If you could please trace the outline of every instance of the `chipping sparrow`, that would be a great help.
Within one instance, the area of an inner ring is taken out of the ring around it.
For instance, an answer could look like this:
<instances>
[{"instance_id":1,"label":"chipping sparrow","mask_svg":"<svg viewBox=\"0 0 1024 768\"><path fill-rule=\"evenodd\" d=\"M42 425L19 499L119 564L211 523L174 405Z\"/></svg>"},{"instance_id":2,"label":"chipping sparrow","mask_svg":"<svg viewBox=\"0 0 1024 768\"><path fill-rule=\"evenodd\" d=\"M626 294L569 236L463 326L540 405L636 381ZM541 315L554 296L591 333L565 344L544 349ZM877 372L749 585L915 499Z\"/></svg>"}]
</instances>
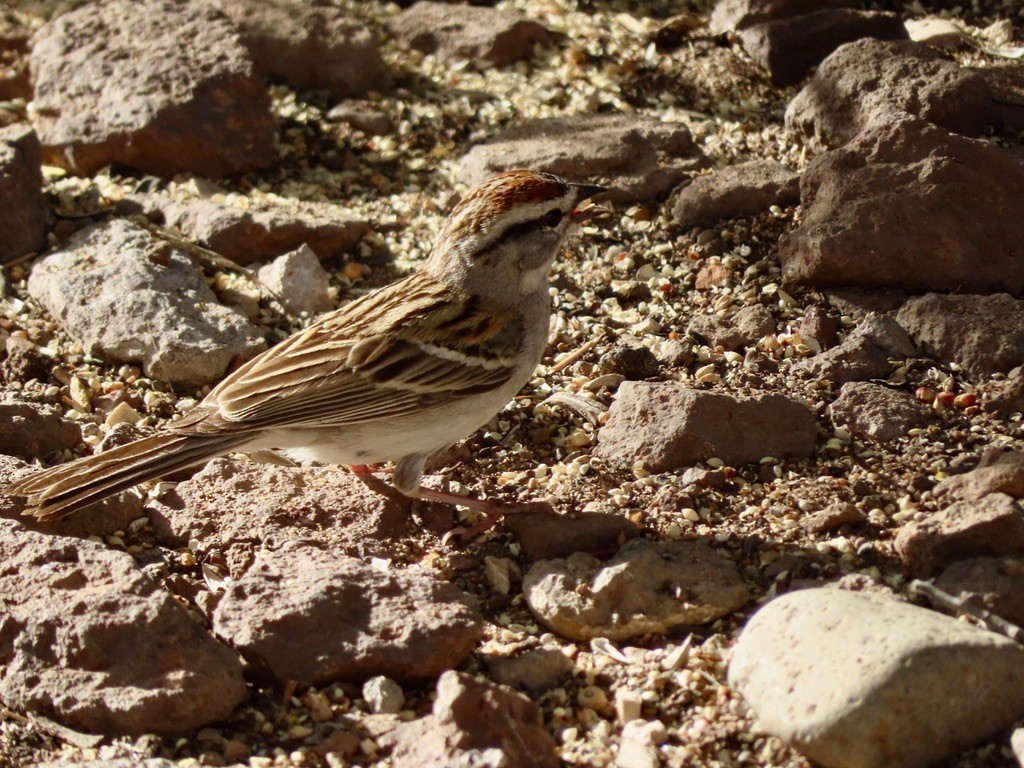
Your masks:
<instances>
[{"instance_id":1,"label":"chipping sparrow","mask_svg":"<svg viewBox=\"0 0 1024 768\"><path fill-rule=\"evenodd\" d=\"M601 187L568 183L552 175L520 170L500 174L474 189L452 210L422 270L345 305L251 360L229 375L190 413L158 434L34 474L6 486L4 494L27 497L26 514L53 520L115 492L229 452L278 447L295 459L359 465L395 460L394 485L408 496L459 504L492 514L496 505L419 487L426 459L486 423L529 380L546 347L550 306L548 272L581 202L605 190Z\"/></svg>"}]
</instances>

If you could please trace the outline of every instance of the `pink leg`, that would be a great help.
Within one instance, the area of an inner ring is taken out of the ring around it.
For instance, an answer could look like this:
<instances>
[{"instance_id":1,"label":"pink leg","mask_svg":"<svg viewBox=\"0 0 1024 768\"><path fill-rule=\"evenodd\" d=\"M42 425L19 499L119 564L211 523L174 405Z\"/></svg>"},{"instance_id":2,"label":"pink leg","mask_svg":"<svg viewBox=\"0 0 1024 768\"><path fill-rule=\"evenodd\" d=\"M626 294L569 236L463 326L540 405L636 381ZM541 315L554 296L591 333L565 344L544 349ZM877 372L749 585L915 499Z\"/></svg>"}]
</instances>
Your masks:
<instances>
[{"instance_id":1,"label":"pink leg","mask_svg":"<svg viewBox=\"0 0 1024 768\"><path fill-rule=\"evenodd\" d=\"M551 506L545 502L535 502L511 505L448 493L426 488L421 486L416 493L415 497L428 501L460 506L473 510L482 515L482 519L473 525L454 528L443 537L442 542L447 545L454 541L458 543L467 543L491 529L507 515L529 511L541 511L553 513Z\"/></svg>"},{"instance_id":2,"label":"pink leg","mask_svg":"<svg viewBox=\"0 0 1024 768\"><path fill-rule=\"evenodd\" d=\"M366 464L351 464L346 466L353 474L360 475L364 475L380 473L393 473L394 469L389 467L387 468L381 468L374 465Z\"/></svg>"}]
</instances>

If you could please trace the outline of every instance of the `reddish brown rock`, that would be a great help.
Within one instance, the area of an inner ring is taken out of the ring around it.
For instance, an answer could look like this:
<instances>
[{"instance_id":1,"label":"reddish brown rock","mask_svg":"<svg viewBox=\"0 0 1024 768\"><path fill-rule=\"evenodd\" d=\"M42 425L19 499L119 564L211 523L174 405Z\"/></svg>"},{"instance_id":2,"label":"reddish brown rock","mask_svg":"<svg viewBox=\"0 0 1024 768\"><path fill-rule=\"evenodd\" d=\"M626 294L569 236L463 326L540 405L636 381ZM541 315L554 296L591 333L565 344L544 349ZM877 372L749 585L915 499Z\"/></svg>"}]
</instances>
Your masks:
<instances>
[{"instance_id":1,"label":"reddish brown rock","mask_svg":"<svg viewBox=\"0 0 1024 768\"><path fill-rule=\"evenodd\" d=\"M993 558L983 557L964 560L954 563L944 570L934 583L938 588L963 599L968 600L1019 626L1024 626L1024 557L1003 557Z\"/></svg>"},{"instance_id":2,"label":"reddish brown rock","mask_svg":"<svg viewBox=\"0 0 1024 768\"><path fill-rule=\"evenodd\" d=\"M1024 413L1024 366L1012 369L1007 375L1005 379L990 382L982 389L982 407L985 411L1002 417L1006 417L1018 412Z\"/></svg>"},{"instance_id":3,"label":"reddish brown rock","mask_svg":"<svg viewBox=\"0 0 1024 768\"><path fill-rule=\"evenodd\" d=\"M499 67L532 57L534 45L551 43L555 38L544 26L515 12L421 0L389 21L388 29L401 45L434 55L441 62L469 60L478 68Z\"/></svg>"},{"instance_id":4,"label":"reddish brown rock","mask_svg":"<svg viewBox=\"0 0 1024 768\"><path fill-rule=\"evenodd\" d=\"M927 423L932 415L931 408L916 400L912 394L899 391L883 385L866 382L850 382L842 386L838 397L828 408L828 415L836 426L844 426L853 436L871 439L881 443L892 442L904 436L910 429Z\"/></svg>"},{"instance_id":5,"label":"reddish brown rock","mask_svg":"<svg viewBox=\"0 0 1024 768\"><path fill-rule=\"evenodd\" d=\"M893 361L900 362L917 354L914 344L902 326L894 319L886 315L870 314L839 344L815 356L801 360L794 364L791 371L796 374L817 379L826 379L837 385L888 376L893 368Z\"/></svg>"},{"instance_id":6,"label":"reddish brown rock","mask_svg":"<svg viewBox=\"0 0 1024 768\"><path fill-rule=\"evenodd\" d=\"M970 377L983 380L994 373L1005 373L1024 364L1024 302L1004 293L987 296L932 293L908 300L899 311L897 318L925 353L942 362L959 364Z\"/></svg>"},{"instance_id":7,"label":"reddish brown rock","mask_svg":"<svg viewBox=\"0 0 1024 768\"><path fill-rule=\"evenodd\" d=\"M488 668L492 677L497 683L515 688L523 688L532 692L538 693L554 687L573 672L574 666L572 660L557 648L537 648L513 658L493 658L488 661Z\"/></svg>"},{"instance_id":8,"label":"reddish brown rock","mask_svg":"<svg viewBox=\"0 0 1024 768\"><path fill-rule=\"evenodd\" d=\"M209 0L235 23L258 71L264 76L278 78L298 90L328 90L333 99L361 96L370 92L384 92L390 88L390 77L371 29L326 0L263 0L256 4L248 0Z\"/></svg>"},{"instance_id":9,"label":"reddish brown rock","mask_svg":"<svg viewBox=\"0 0 1024 768\"><path fill-rule=\"evenodd\" d=\"M825 9L854 7L857 0L718 0L710 17L710 29L716 34L744 29L750 26L783 18L807 14Z\"/></svg>"},{"instance_id":10,"label":"reddish brown rock","mask_svg":"<svg viewBox=\"0 0 1024 768\"><path fill-rule=\"evenodd\" d=\"M841 45L863 38L875 38L885 40L906 39L907 32L900 18L892 13L865 11L850 9L825 9L802 15L773 20L748 26L738 33L744 49L756 63L768 72L774 84L783 87L798 83L807 73Z\"/></svg>"},{"instance_id":11,"label":"reddish brown rock","mask_svg":"<svg viewBox=\"0 0 1024 768\"><path fill-rule=\"evenodd\" d=\"M5 345L6 355L0 363L0 370L7 381L16 381L24 383L31 379L45 380L53 365L53 360L42 352L40 348L27 339L12 336L7 338Z\"/></svg>"},{"instance_id":12,"label":"reddish brown rock","mask_svg":"<svg viewBox=\"0 0 1024 768\"><path fill-rule=\"evenodd\" d=\"M839 344L839 323L827 314L825 310L817 306L806 307L798 329L799 334L806 339L812 339L821 350L827 350Z\"/></svg>"},{"instance_id":13,"label":"reddish brown rock","mask_svg":"<svg viewBox=\"0 0 1024 768\"><path fill-rule=\"evenodd\" d=\"M118 163L165 177L185 171L215 177L265 168L275 161L276 124L270 111L270 99L233 27L225 17L205 5L164 0L114 0L81 6L52 20L36 34L31 55L36 122L46 162L87 177L109 163Z\"/></svg>"},{"instance_id":14,"label":"reddish brown rock","mask_svg":"<svg viewBox=\"0 0 1024 768\"><path fill-rule=\"evenodd\" d=\"M778 253L786 280L812 286L853 285L865 287L896 287L913 291L960 291L973 293L1024 292L1024 217L1004 216L1001 209L1007 199L1024 198L1024 167L1009 161L1005 151L988 143L960 137L911 117L869 127L843 148L825 154L813 162L801 179L801 198L806 213L801 225L780 240Z\"/></svg>"},{"instance_id":15,"label":"reddish brown rock","mask_svg":"<svg viewBox=\"0 0 1024 768\"><path fill-rule=\"evenodd\" d=\"M712 174L696 176L680 193L673 207L673 215L676 221L685 226L707 226L724 219L756 213L767 209L772 205L791 205L799 202L799 174L774 160L757 160L726 167Z\"/></svg>"},{"instance_id":16,"label":"reddish brown rock","mask_svg":"<svg viewBox=\"0 0 1024 768\"><path fill-rule=\"evenodd\" d=\"M471 756L486 752L494 764L507 768L556 768L560 764L553 739L545 727L540 710L529 698L508 688L452 670L439 677L432 715L400 725L377 740L390 749L393 768L448 768L452 766L478 764Z\"/></svg>"},{"instance_id":17,"label":"reddish brown rock","mask_svg":"<svg viewBox=\"0 0 1024 768\"><path fill-rule=\"evenodd\" d=\"M804 518L800 522L802 526L812 533L827 533L843 527L856 525L865 521L868 516L853 503L836 502Z\"/></svg>"},{"instance_id":18,"label":"reddish brown rock","mask_svg":"<svg viewBox=\"0 0 1024 768\"><path fill-rule=\"evenodd\" d=\"M599 555L608 555L617 551L626 541L639 535L639 528L627 518L617 514L602 512L582 512L572 516L551 514L539 512L523 512L506 516L503 520L503 525L520 543L522 553L529 561L567 556L578 551Z\"/></svg>"},{"instance_id":19,"label":"reddish brown rock","mask_svg":"<svg viewBox=\"0 0 1024 768\"><path fill-rule=\"evenodd\" d=\"M630 468L642 460L650 471L661 472L680 468L715 457L733 465L757 461L766 456L811 456L815 450L817 425L814 415L800 403L780 395L770 395L753 398L739 398L692 389L670 382L624 382L619 388L606 425L601 429L595 455L618 466Z\"/></svg>"},{"instance_id":20,"label":"reddish brown rock","mask_svg":"<svg viewBox=\"0 0 1024 768\"><path fill-rule=\"evenodd\" d=\"M1024 498L1024 454L1016 451L1001 452L995 451L985 453L974 469L965 473L944 478L932 491L937 498L947 498L953 500L976 501L991 493L1002 493L1018 499Z\"/></svg>"},{"instance_id":21,"label":"reddish brown rock","mask_svg":"<svg viewBox=\"0 0 1024 768\"><path fill-rule=\"evenodd\" d=\"M42 155L39 139L30 127L22 125L15 125L0 129L0 263L46 249L46 234L47 207L42 187L42 175L41 171Z\"/></svg>"},{"instance_id":22,"label":"reddish brown rock","mask_svg":"<svg viewBox=\"0 0 1024 768\"><path fill-rule=\"evenodd\" d=\"M341 556L309 542L293 540L274 551L261 551L245 573L230 583L213 611L213 630L241 652L255 673L284 684L292 680L304 686L336 681L361 681L380 674L400 681L422 681L463 662L483 634L483 621L464 604L461 590L424 569L380 570L360 560Z\"/></svg>"},{"instance_id":23,"label":"reddish brown rock","mask_svg":"<svg viewBox=\"0 0 1024 768\"><path fill-rule=\"evenodd\" d=\"M980 556L993 557L1024 554L1024 510L1016 500L1003 493L991 493L978 500L956 502L923 520L911 522L900 529L895 542L896 550L911 573L920 578L926 578L958 560Z\"/></svg>"},{"instance_id":24,"label":"reddish brown rock","mask_svg":"<svg viewBox=\"0 0 1024 768\"><path fill-rule=\"evenodd\" d=\"M606 114L602 115L580 115L534 120L500 133L471 149L460 161L462 181L471 187L502 171L519 168L551 172L573 181L603 184L611 189L601 197L616 202L663 199L671 190L697 170L711 165L711 161L695 144L689 131L683 126L640 115Z\"/></svg>"},{"instance_id":25,"label":"reddish brown rock","mask_svg":"<svg viewBox=\"0 0 1024 768\"><path fill-rule=\"evenodd\" d=\"M81 442L82 436L80 427L76 423L64 419L60 410L52 406L16 400L12 395L5 395L0 401L0 453L13 455L28 459L40 458L56 452L73 448Z\"/></svg>"},{"instance_id":26,"label":"reddish brown rock","mask_svg":"<svg viewBox=\"0 0 1024 768\"><path fill-rule=\"evenodd\" d=\"M986 74L981 70L962 67L927 46L907 40L884 41L866 38L840 47L823 61L813 77L789 105L786 112L786 127L818 151L843 146L872 123L888 123L903 113L969 137L979 136L988 124L1005 121L1004 107L995 99Z\"/></svg>"},{"instance_id":27,"label":"reddish brown rock","mask_svg":"<svg viewBox=\"0 0 1024 768\"><path fill-rule=\"evenodd\" d=\"M46 535L28 531L12 521L0 520L0 614L4 616L0 642L0 696L9 707L54 718L75 729L108 734L181 733L227 717L247 694L236 652L216 642L182 606L139 570L132 557L87 540Z\"/></svg>"},{"instance_id":28,"label":"reddish brown rock","mask_svg":"<svg viewBox=\"0 0 1024 768\"><path fill-rule=\"evenodd\" d=\"M354 475L339 467L303 468L215 459L198 473L150 505L150 514L158 540L175 547L193 538L213 548L236 551L231 574L237 576L246 568L254 550L261 546L280 547L289 539L310 538L329 546L335 553L364 557L393 557L398 540L424 535L422 528L413 521L412 500L395 490L389 476Z\"/></svg>"}]
</instances>

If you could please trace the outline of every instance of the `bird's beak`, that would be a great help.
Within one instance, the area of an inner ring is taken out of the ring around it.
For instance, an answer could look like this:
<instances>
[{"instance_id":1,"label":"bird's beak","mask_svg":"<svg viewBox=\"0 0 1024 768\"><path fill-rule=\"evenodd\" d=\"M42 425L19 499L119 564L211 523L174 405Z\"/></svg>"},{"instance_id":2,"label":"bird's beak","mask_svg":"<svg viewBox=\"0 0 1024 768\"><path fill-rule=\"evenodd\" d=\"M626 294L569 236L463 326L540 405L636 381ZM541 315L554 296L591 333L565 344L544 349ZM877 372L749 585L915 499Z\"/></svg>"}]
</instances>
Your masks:
<instances>
[{"instance_id":1,"label":"bird's beak","mask_svg":"<svg viewBox=\"0 0 1024 768\"><path fill-rule=\"evenodd\" d=\"M596 196L608 191L607 187L597 185L579 184L573 184L572 187L575 194L575 205L570 217L574 220L588 218L589 208L582 210L579 208L580 204Z\"/></svg>"}]
</instances>

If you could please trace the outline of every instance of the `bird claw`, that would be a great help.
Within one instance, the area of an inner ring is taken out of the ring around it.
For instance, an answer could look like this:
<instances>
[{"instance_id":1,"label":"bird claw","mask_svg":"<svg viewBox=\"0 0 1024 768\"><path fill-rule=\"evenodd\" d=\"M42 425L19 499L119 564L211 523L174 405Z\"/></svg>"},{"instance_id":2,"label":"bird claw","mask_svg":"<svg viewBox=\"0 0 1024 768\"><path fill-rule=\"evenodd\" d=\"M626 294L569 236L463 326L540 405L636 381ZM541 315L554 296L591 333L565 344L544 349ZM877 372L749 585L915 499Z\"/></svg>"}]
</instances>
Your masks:
<instances>
[{"instance_id":1,"label":"bird claw","mask_svg":"<svg viewBox=\"0 0 1024 768\"><path fill-rule=\"evenodd\" d=\"M470 526L459 526L448 531L442 538L442 544L449 546L455 545L464 546L468 544L491 529L509 515L531 512L539 512L549 514L557 514L550 504L546 502L530 502L522 504L504 505L492 501L490 510L482 512L482 520Z\"/></svg>"}]
</instances>

